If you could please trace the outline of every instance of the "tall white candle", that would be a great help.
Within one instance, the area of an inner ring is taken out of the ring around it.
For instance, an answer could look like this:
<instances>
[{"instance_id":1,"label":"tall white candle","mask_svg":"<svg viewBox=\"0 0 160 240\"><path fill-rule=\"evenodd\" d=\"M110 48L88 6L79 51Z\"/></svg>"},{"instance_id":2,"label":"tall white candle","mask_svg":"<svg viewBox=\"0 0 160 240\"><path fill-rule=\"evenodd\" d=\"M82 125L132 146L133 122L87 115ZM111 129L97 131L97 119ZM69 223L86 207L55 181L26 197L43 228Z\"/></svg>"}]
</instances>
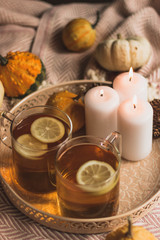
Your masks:
<instances>
[{"instance_id":1,"label":"tall white candle","mask_svg":"<svg viewBox=\"0 0 160 240\"><path fill-rule=\"evenodd\" d=\"M102 138L106 138L108 134L109 134L114 131L117 130L117 109L119 105L119 98L118 94L114 89L107 86L98 86L89 90L86 94L84 99L85 105L85 118L86 134L91 135L97 136Z\"/></svg>"},{"instance_id":2,"label":"tall white candle","mask_svg":"<svg viewBox=\"0 0 160 240\"><path fill-rule=\"evenodd\" d=\"M152 146L152 142L153 120L153 110L151 105L146 101L141 100L137 100L137 104L133 102L133 98L125 101L120 104L118 109L117 116L118 125L117 128L120 133L121 133L122 137L122 155L125 159L135 161L143 159L151 152Z\"/></svg>"},{"instance_id":3,"label":"tall white candle","mask_svg":"<svg viewBox=\"0 0 160 240\"><path fill-rule=\"evenodd\" d=\"M147 93L148 89L147 84L147 79L145 78L141 75L132 71L134 70L131 68L129 72L125 72L120 74L114 79L113 84L113 88L118 92L120 100L120 103L125 100L131 98L136 94L138 98L143 100L147 101Z\"/></svg>"}]
</instances>

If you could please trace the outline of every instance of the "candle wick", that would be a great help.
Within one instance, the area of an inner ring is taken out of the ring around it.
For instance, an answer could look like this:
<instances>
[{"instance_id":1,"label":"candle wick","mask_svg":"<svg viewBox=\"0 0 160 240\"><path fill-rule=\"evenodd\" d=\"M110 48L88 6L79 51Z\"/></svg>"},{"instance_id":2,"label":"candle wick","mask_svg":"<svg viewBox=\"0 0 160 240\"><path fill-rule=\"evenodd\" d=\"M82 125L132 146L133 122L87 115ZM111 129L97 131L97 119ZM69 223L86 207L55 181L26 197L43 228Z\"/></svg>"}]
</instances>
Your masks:
<instances>
[{"instance_id":1,"label":"candle wick","mask_svg":"<svg viewBox=\"0 0 160 240\"><path fill-rule=\"evenodd\" d=\"M103 97L104 93L103 89L101 89L100 92L100 97Z\"/></svg>"},{"instance_id":2,"label":"candle wick","mask_svg":"<svg viewBox=\"0 0 160 240\"><path fill-rule=\"evenodd\" d=\"M135 110L136 107L136 104L133 104Z\"/></svg>"},{"instance_id":3,"label":"candle wick","mask_svg":"<svg viewBox=\"0 0 160 240\"><path fill-rule=\"evenodd\" d=\"M132 77L129 77L129 81L133 80L132 79Z\"/></svg>"}]
</instances>

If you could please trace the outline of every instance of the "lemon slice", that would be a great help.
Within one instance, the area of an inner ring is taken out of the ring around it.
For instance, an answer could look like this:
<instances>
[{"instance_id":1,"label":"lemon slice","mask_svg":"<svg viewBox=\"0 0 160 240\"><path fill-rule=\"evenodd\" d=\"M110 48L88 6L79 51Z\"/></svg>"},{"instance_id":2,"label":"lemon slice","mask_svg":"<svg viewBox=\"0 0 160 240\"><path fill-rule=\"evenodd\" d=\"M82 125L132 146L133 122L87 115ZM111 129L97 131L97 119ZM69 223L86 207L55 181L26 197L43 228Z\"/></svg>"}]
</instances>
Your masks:
<instances>
[{"instance_id":1,"label":"lemon slice","mask_svg":"<svg viewBox=\"0 0 160 240\"><path fill-rule=\"evenodd\" d=\"M85 191L90 192L97 195L103 194L109 192L115 185L117 181L115 180L115 176L112 176L115 174L115 170L108 163L95 160L92 160L85 163L79 168L77 173L76 176L77 183L81 185L81 188Z\"/></svg>"},{"instance_id":2,"label":"lemon slice","mask_svg":"<svg viewBox=\"0 0 160 240\"><path fill-rule=\"evenodd\" d=\"M36 157L38 157L44 154L44 151L40 151L42 150L46 150L48 147L48 145L39 141L36 139L30 134L24 134L19 137L18 136L17 142L20 144L16 144L15 142L15 148L18 153L27 158L32 159L36 159ZM22 146L18 145L21 144Z\"/></svg>"},{"instance_id":3,"label":"lemon slice","mask_svg":"<svg viewBox=\"0 0 160 240\"><path fill-rule=\"evenodd\" d=\"M50 117L40 117L33 122L31 126L31 134L38 140L44 143L51 143L55 142L59 140L63 137L65 132L65 128L63 124L58 120L54 118Z\"/></svg>"}]
</instances>

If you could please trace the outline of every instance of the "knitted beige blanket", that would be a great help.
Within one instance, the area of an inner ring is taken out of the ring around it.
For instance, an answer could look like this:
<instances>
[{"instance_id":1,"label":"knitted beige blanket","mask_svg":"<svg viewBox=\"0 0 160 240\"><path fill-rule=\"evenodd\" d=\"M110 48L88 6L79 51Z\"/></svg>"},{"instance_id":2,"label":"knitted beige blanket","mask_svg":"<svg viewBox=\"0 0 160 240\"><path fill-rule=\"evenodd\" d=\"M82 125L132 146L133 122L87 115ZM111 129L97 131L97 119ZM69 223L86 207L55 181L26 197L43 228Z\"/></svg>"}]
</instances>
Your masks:
<instances>
[{"instance_id":1,"label":"knitted beige blanket","mask_svg":"<svg viewBox=\"0 0 160 240\"><path fill-rule=\"evenodd\" d=\"M159 0L117 0L111 4L105 3L96 4L82 3L73 3L64 5L54 6L45 2L36 0L1 0L0 5L0 54L4 56L6 55L8 51L31 51L40 57L46 66L47 72L47 84L57 84L61 82L84 78L84 72L97 45L101 41L109 37L115 37L119 32L125 37L135 35L145 36L151 44L153 53L148 63L140 69L140 73L147 77L151 82L156 81L160 82L160 4ZM63 28L71 19L81 17L88 19L91 23L95 22L97 9L100 11L100 20L96 28L97 35L95 44L88 50L82 53L74 53L70 52L65 49L61 39L61 33Z\"/></svg>"}]
</instances>

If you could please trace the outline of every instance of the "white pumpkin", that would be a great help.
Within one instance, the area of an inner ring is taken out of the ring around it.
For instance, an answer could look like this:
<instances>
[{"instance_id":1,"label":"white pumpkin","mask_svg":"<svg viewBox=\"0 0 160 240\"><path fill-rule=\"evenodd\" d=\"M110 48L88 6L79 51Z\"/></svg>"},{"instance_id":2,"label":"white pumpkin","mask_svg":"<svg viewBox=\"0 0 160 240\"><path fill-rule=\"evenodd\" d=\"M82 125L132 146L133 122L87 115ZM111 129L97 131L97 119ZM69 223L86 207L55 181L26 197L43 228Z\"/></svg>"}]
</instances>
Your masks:
<instances>
[{"instance_id":1,"label":"white pumpkin","mask_svg":"<svg viewBox=\"0 0 160 240\"><path fill-rule=\"evenodd\" d=\"M4 88L2 82L0 80L0 108L2 106L4 95Z\"/></svg>"},{"instance_id":2,"label":"white pumpkin","mask_svg":"<svg viewBox=\"0 0 160 240\"><path fill-rule=\"evenodd\" d=\"M130 67L133 67L133 69L137 69L141 67L148 62L149 59L151 55L151 47L149 42L146 38L138 36L122 39L120 35L118 34L116 39L107 39L99 44L98 45L94 53L94 56L99 65L106 69L110 71L128 71Z\"/></svg>"}]
</instances>

